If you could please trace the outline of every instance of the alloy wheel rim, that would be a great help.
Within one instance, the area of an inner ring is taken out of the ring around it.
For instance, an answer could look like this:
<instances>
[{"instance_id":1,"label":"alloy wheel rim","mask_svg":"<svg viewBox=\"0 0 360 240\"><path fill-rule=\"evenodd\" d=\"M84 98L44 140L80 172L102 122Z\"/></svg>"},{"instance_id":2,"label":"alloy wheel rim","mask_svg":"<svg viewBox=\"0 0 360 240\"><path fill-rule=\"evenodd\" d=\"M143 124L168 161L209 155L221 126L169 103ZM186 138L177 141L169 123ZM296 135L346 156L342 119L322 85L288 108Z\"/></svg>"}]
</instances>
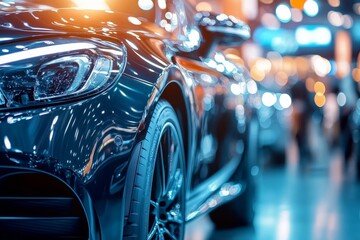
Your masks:
<instances>
[{"instance_id":1,"label":"alloy wheel rim","mask_svg":"<svg viewBox=\"0 0 360 240\"><path fill-rule=\"evenodd\" d=\"M184 177L183 154L179 137L173 125L167 124L162 132L161 138L157 150L157 155L153 178L152 190L150 204L148 239L174 239L174 240L182 238L184 225L184 207L185 202L184 195Z\"/></svg>"}]
</instances>

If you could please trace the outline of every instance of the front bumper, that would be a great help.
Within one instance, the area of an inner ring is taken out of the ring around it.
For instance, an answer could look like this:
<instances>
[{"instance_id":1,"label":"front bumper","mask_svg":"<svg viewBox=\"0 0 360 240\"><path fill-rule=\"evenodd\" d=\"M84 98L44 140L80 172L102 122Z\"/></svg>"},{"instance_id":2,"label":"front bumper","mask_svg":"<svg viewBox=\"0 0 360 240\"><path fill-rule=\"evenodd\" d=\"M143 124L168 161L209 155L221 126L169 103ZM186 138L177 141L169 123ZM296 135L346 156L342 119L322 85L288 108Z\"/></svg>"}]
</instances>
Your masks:
<instances>
[{"instance_id":1,"label":"front bumper","mask_svg":"<svg viewBox=\"0 0 360 240\"><path fill-rule=\"evenodd\" d=\"M70 181L68 183L51 173L41 170L22 167L8 166L0 166L0 228L1 236L6 239L47 239L55 237L58 238L89 239L89 224L85 210L81 200L70 185L75 183L74 175L70 174L65 170L53 170L64 176ZM21 160L11 157L2 156L0 162L9 161L16 162ZM45 165L38 168L52 168L50 159Z\"/></svg>"}]
</instances>

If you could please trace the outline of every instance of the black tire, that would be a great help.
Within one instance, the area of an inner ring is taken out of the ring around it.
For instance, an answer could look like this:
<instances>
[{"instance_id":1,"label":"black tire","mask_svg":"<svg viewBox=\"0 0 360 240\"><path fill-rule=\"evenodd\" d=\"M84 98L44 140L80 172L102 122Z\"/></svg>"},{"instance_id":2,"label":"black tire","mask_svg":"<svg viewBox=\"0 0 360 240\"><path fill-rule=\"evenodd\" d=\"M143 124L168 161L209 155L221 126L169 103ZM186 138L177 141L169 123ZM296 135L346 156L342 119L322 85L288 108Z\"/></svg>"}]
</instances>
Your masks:
<instances>
[{"instance_id":1,"label":"black tire","mask_svg":"<svg viewBox=\"0 0 360 240\"><path fill-rule=\"evenodd\" d=\"M136 171L132 192L130 199L130 212L124 228L124 235L125 239L162 239L183 239L185 226L185 179L185 159L182 134L179 122L174 110L168 102L161 100L156 106L147 129L146 137L143 141L135 171Z\"/></svg>"},{"instance_id":2,"label":"black tire","mask_svg":"<svg viewBox=\"0 0 360 240\"><path fill-rule=\"evenodd\" d=\"M258 151L258 125L257 121L252 121L250 124L245 151L245 155L242 160L242 162L234 177L233 176L234 181L241 181L245 183L245 190L241 195L211 212L210 216L217 229L224 229L248 226L253 225L254 213L254 206L256 191L256 184L255 179L251 172L253 167L257 165Z\"/></svg>"}]
</instances>

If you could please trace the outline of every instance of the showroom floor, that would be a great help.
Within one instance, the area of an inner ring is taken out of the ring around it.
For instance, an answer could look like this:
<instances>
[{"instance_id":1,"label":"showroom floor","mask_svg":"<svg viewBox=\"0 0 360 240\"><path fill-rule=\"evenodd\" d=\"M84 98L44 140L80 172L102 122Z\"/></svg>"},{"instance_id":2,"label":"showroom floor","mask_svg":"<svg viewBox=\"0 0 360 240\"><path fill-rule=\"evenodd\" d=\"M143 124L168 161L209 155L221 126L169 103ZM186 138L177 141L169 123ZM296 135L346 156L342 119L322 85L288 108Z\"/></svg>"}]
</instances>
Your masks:
<instances>
[{"instance_id":1,"label":"showroom floor","mask_svg":"<svg viewBox=\"0 0 360 240\"><path fill-rule=\"evenodd\" d=\"M217 231L207 216L200 219L190 224L187 230L187 240L198 240L205 239L212 240L223 239L229 240L233 239L256 240L305 240L309 239L318 240L353 240L360 239L360 181L356 181L355 174L353 170L353 162L350 162L349 167L344 171L342 156L339 150L331 150L325 145L315 146L315 160L304 169L299 169L296 156L297 152L296 146L292 142L288 149L288 160L286 166L278 167L264 167L258 179L259 185L256 209L256 215L253 227L233 229L225 231Z\"/></svg>"}]
</instances>

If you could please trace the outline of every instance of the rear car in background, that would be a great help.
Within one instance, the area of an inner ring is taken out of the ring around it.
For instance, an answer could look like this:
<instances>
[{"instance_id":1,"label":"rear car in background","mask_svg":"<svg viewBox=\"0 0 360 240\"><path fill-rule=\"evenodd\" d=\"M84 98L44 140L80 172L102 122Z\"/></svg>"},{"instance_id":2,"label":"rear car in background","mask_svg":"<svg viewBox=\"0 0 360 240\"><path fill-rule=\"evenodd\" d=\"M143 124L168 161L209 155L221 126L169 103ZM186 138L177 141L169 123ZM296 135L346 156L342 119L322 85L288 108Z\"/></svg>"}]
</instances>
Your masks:
<instances>
[{"instance_id":1,"label":"rear car in background","mask_svg":"<svg viewBox=\"0 0 360 240\"><path fill-rule=\"evenodd\" d=\"M292 102L290 95L286 93L276 92L274 90L270 90L259 84L259 100L256 105L257 113L259 124L259 146L262 164L269 165L282 165L286 163L286 151L290 137L290 127L289 123L290 109Z\"/></svg>"}]
</instances>

